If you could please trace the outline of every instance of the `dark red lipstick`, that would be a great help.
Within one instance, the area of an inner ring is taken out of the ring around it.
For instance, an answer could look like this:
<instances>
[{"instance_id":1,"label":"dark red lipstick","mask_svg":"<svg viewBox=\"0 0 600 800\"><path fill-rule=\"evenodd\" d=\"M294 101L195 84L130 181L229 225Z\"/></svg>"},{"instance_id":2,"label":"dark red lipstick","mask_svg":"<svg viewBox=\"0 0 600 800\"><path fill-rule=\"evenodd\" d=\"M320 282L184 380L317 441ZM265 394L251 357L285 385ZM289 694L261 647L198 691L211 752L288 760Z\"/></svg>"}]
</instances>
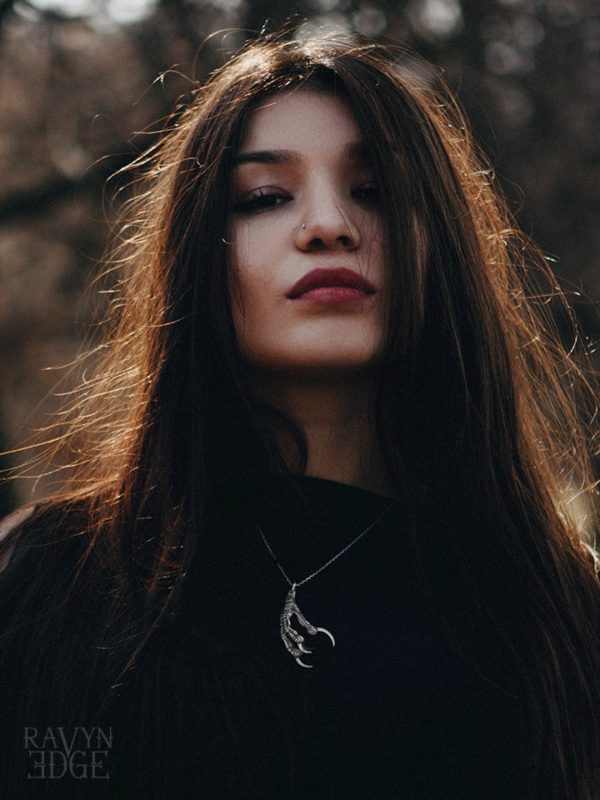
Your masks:
<instances>
[{"instance_id":1,"label":"dark red lipstick","mask_svg":"<svg viewBox=\"0 0 600 800\"><path fill-rule=\"evenodd\" d=\"M288 299L299 299L325 303L342 302L364 299L364 297L375 293L376 289L366 278L350 269L344 268L318 268L312 270L304 276L295 284L287 295Z\"/></svg>"}]
</instances>

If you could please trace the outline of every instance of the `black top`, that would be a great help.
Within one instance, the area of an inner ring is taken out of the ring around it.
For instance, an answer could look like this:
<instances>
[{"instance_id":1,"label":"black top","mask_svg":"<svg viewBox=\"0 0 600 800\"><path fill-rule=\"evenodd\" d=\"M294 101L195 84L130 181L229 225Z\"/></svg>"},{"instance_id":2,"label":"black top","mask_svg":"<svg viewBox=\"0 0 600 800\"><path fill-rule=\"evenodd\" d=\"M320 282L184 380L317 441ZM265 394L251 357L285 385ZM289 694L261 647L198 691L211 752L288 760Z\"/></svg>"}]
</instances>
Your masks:
<instances>
[{"instance_id":1,"label":"black top","mask_svg":"<svg viewBox=\"0 0 600 800\"><path fill-rule=\"evenodd\" d=\"M423 800L518 798L519 706L509 678L496 658L476 662L455 650L420 581L404 509L383 497L345 485L314 478L296 479L293 495L275 478L254 481L249 491L240 492L218 516L191 575L184 613L149 650L131 683L99 719L103 730L112 729L112 744L105 762L109 780L76 780L69 774L53 783L24 781L26 790L41 798L43 786L65 800L72 796L182 798L264 800L394 799ZM309 623L332 631L335 648L324 634L310 636L293 617L292 626L303 634L312 653L301 659L313 668L302 668L287 651L280 636L280 616L289 587L258 532L258 522L285 572L298 583L337 553L383 513L376 525L341 557L297 590L296 602Z\"/></svg>"}]
</instances>

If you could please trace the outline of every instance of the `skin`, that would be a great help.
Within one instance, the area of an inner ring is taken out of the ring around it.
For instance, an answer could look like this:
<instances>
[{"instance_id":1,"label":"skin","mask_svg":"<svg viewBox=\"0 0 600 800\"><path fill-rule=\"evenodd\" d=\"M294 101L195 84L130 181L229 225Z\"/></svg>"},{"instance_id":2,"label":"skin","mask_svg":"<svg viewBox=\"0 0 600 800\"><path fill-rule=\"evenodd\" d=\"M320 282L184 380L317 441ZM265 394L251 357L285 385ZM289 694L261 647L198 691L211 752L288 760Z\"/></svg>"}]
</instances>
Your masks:
<instances>
[{"instance_id":1,"label":"skin","mask_svg":"<svg viewBox=\"0 0 600 800\"><path fill-rule=\"evenodd\" d=\"M337 96L305 88L272 96L252 113L243 137L234 178L234 213L231 222L230 288L234 321L241 352L252 366L259 392L292 416L304 429L309 447L308 474L340 481L383 493L387 492L368 417L369 394L382 345L387 281L379 200L365 156L360 152L361 133L347 104ZM347 268L367 278L376 291L347 302L319 302L287 296L298 280L314 269ZM256 153L280 153L286 151L286 159L259 157Z\"/></svg>"}]
</instances>

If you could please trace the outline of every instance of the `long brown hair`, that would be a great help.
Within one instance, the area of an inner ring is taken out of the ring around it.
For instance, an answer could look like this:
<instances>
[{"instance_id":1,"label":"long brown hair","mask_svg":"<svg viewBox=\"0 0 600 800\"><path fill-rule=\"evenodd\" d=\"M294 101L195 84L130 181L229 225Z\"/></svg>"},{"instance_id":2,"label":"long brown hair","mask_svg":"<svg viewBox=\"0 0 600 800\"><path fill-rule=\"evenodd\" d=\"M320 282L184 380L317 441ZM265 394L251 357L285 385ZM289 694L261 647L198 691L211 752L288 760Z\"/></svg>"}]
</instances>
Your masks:
<instances>
[{"instance_id":1,"label":"long brown hair","mask_svg":"<svg viewBox=\"0 0 600 800\"><path fill-rule=\"evenodd\" d=\"M86 549L77 573L98 556L116 578L115 594L128 619L120 681L157 631L178 610L187 576L201 546L209 506L222 488L256 466L286 470L273 436L273 416L254 397L237 347L229 304L227 273L231 169L247 114L264 96L302 85L341 95L353 111L369 152L387 232L391 293L384 358L374 396L374 421L391 486L414 507L414 548L419 554L426 594L445 616L449 636L468 657L474 656L458 622L465 607L513 666L523 698L531 798L590 800L597 795L595 757L600 751L599 593L594 561L572 511L575 494L593 531L596 507L589 453L594 413L590 379L563 346L548 310L548 298L562 299L542 254L515 228L488 166L477 152L458 106L446 91L414 85L389 52L373 44L352 44L329 37L302 42L265 38L246 47L193 93L191 101L171 119L159 144L134 163L136 192L112 264L119 276L114 286L114 324L96 375L83 386L71 411L72 426L62 441L79 463L67 489L51 509L82 509ZM294 431L302 462L302 431Z\"/></svg>"}]
</instances>

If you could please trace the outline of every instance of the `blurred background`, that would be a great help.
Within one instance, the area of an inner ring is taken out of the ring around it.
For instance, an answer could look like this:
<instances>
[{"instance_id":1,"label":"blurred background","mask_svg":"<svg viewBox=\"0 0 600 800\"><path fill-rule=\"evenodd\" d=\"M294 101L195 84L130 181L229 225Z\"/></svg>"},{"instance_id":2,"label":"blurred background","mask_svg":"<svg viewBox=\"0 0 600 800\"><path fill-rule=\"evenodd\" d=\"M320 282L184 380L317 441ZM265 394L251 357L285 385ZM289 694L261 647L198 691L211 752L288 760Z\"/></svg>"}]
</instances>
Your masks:
<instances>
[{"instance_id":1,"label":"blurred background","mask_svg":"<svg viewBox=\"0 0 600 800\"><path fill-rule=\"evenodd\" d=\"M63 370L95 338L89 324L97 317L100 299L91 283L98 274L118 207L118 181L107 182L108 177L150 145L161 121L182 95L266 24L270 30L291 18L299 34L313 29L355 31L372 38L404 44L437 66L431 69L407 61L425 83L441 72L467 111L477 138L489 156L521 227L535 238L550 257L560 283L570 292L584 336L593 341L599 338L600 258L600 4L595 0L305 0L283 3L279 0L0 0L0 451L17 447L46 425L61 403L55 392ZM39 481L0 485L0 515L18 501L52 488L49 477ZM21 465L26 457L17 452L0 458L0 469ZM60 385L63 392L77 377L77 370Z\"/></svg>"}]
</instances>

